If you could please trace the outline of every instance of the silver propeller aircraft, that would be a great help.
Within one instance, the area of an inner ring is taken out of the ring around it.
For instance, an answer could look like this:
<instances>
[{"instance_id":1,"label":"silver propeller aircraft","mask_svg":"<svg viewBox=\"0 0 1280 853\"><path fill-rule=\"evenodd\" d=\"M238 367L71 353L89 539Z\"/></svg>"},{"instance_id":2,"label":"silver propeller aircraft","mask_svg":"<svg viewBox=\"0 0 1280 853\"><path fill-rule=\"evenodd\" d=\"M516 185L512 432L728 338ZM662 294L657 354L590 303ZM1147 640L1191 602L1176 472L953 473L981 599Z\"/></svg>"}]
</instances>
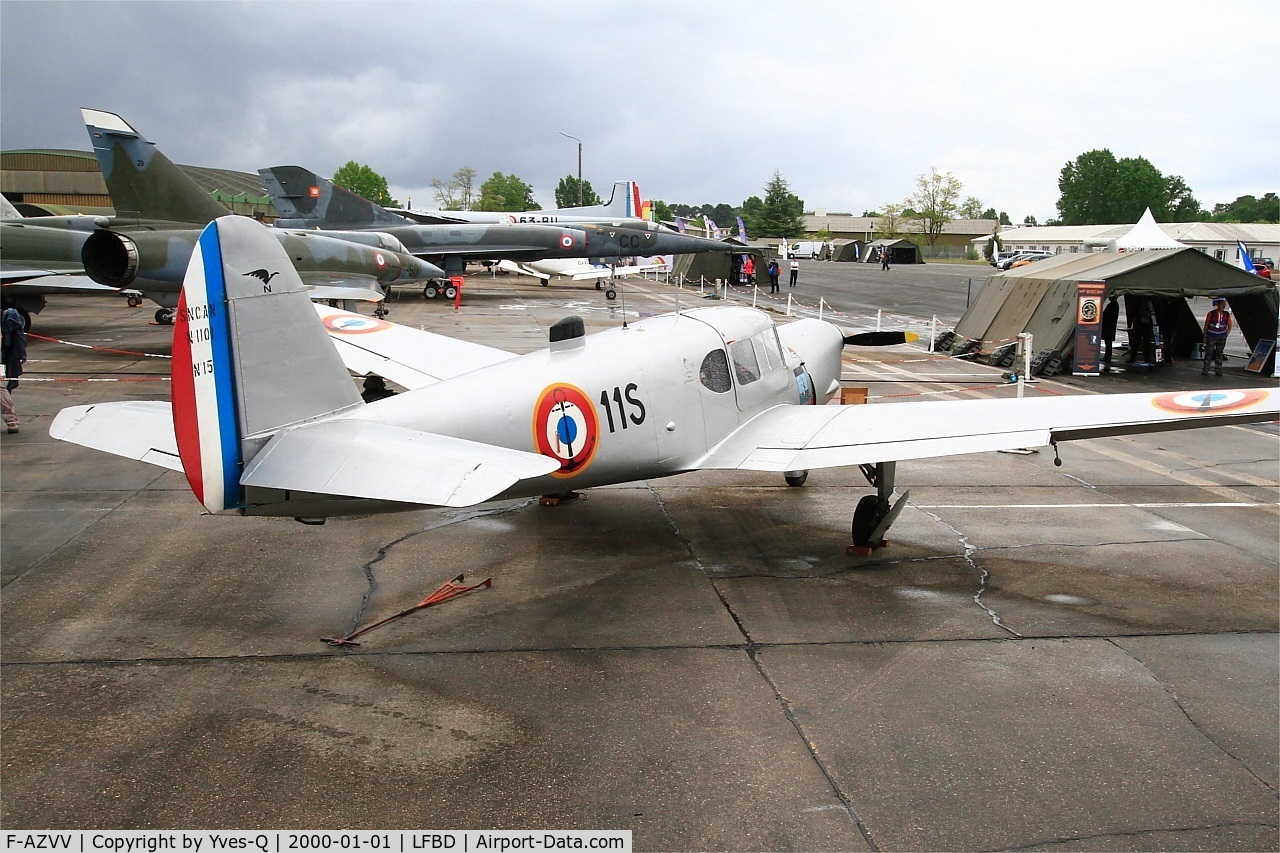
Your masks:
<instances>
[{"instance_id":1,"label":"silver propeller aircraft","mask_svg":"<svg viewBox=\"0 0 1280 853\"><path fill-rule=\"evenodd\" d=\"M1275 420L1280 414L1280 391L1255 389L841 406L821 406L838 391L845 334L831 323L806 318L777 327L766 314L742 306L708 307L654 317L586 337L576 316L553 325L548 349L520 355L314 305L271 231L244 217L226 217L205 229L186 275L174 335L171 402L102 403L62 409L50 427L52 437L184 472L195 495L209 512L293 517L314 524L329 516L469 505L711 469L772 470L798 486L813 467L861 466L877 490L859 501L851 525L855 545L877 547L907 497L894 495L894 464L899 460L1045 445L1102 436ZM379 373L409 388L408 392L365 405L348 370Z\"/></svg>"}]
</instances>

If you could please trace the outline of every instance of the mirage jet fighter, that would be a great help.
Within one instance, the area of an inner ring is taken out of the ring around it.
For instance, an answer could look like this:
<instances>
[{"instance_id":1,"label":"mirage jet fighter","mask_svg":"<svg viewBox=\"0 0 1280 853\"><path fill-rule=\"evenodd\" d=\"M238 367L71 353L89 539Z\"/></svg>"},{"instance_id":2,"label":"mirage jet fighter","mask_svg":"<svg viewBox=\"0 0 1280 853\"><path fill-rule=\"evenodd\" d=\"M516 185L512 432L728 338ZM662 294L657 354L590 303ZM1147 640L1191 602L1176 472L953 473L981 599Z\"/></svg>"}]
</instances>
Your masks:
<instances>
[{"instance_id":1,"label":"mirage jet fighter","mask_svg":"<svg viewBox=\"0 0 1280 853\"><path fill-rule=\"evenodd\" d=\"M624 220L618 223L596 224L581 222L566 224L416 224L298 166L279 166L259 170L280 215L276 227L317 229L317 233L337 237L365 232L385 233L399 240L411 253L443 267L451 275L461 275L467 260L510 260L518 262L568 258L612 258L728 251L733 248L719 241L684 235L643 220Z\"/></svg>"},{"instance_id":2,"label":"mirage jet fighter","mask_svg":"<svg viewBox=\"0 0 1280 853\"><path fill-rule=\"evenodd\" d=\"M79 216L0 220L0 258L10 271L27 266L66 274L18 282L6 274L5 297L31 313L39 312L47 292L89 292L120 289L135 289L163 307L155 313L158 323L170 321L191 253L204 226L228 211L118 114L82 108L82 115L117 215L113 217ZM280 231L278 239L316 299L382 299L384 285L432 280L444 274L439 268L372 234L361 242Z\"/></svg>"},{"instance_id":3,"label":"mirage jet fighter","mask_svg":"<svg viewBox=\"0 0 1280 853\"><path fill-rule=\"evenodd\" d=\"M51 437L184 472L197 499L212 513L282 516L316 524L328 517L441 506L458 507L711 469L774 471L799 486L812 468L860 466L877 490L859 501L852 522L853 543L866 549L878 545L907 497L894 495L894 464L901 460L1035 446L1102 436L1275 420L1280 414L1280 391L1257 389L837 406L819 406L837 394L845 335L831 323L806 318L777 327L765 313L733 305L666 314L587 336L578 317L553 325L548 349L519 355L312 304L270 230L242 217L226 217L205 229L184 283L174 335L171 402L102 403L63 409L50 427ZM375 371L412 390L366 405L357 392L348 371ZM275 273L264 285L259 271Z\"/></svg>"}]
</instances>

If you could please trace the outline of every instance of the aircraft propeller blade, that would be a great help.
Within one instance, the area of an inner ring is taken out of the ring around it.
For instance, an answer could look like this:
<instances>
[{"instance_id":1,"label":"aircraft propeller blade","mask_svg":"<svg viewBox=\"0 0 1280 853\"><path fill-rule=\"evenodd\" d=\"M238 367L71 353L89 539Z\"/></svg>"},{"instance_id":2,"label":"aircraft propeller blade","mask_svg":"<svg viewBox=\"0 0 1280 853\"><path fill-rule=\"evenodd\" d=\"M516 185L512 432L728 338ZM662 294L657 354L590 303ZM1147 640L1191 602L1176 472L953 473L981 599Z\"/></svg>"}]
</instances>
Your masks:
<instances>
[{"instance_id":1,"label":"aircraft propeller blade","mask_svg":"<svg viewBox=\"0 0 1280 853\"><path fill-rule=\"evenodd\" d=\"M892 346L915 341L919 339L919 335L915 333L898 331L877 331L844 335L844 345L849 345L869 347Z\"/></svg>"}]
</instances>

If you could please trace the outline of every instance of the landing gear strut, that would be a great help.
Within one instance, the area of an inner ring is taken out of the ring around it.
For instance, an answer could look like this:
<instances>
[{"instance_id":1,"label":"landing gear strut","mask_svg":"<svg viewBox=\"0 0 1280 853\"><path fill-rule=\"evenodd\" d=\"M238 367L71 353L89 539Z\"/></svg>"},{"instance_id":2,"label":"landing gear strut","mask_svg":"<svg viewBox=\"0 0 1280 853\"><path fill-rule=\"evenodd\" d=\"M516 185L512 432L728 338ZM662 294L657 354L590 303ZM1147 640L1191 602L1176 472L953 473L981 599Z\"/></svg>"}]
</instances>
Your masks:
<instances>
[{"instance_id":1,"label":"landing gear strut","mask_svg":"<svg viewBox=\"0 0 1280 853\"><path fill-rule=\"evenodd\" d=\"M853 516L851 529L853 544L850 551L868 556L874 548L883 547L886 543L883 537L900 512L910 493L906 492L893 501L895 462L884 462L873 465L865 463L859 467L868 481L878 492L874 495L867 495L860 499Z\"/></svg>"}]
</instances>

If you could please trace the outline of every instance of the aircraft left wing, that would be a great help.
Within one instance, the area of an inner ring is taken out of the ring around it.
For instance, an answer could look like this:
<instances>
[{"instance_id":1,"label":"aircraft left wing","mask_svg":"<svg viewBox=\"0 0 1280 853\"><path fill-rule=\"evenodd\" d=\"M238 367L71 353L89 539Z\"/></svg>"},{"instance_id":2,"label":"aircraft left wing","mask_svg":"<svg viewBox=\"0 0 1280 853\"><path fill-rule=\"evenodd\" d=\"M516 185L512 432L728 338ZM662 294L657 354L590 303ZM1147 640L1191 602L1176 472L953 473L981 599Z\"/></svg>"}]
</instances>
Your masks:
<instances>
[{"instance_id":1,"label":"aircraft left wing","mask_svg":"<svg viewBox=\"0 0 1280 853\"><path fill-rule=\"evenodd\" d=\"M354 419L340 419L318 422L282 431L273 437L244 470L239 481L244 485L439 506L470 506L492 498L519 481L549 474L559 469L561 461L542 455L384 424Z\"/></svg>"},{"instance_id":2,"label":"aircraft left wing","mask_svg":"<svg viewBox=\"0 0 1280 853\"><path fill-rule=\"evenodd\" d=\"M784 472L1043 446L1060 441L1275 420L1280 417L1280 392L1273 389L1232 389L1140 394L1096 395L1025 399L969 400L846 406L777 406L749 421L712 449L697 467Z\"/></svg>"},{"instance_id":3,"label":"aircraft left wing","mask_svg":"<svg viewBox=\"0 0 1280 853\"><path fill-rule=\"evenodd\" d=\"M376 373L410 390L514 358L513 353L395 324L382 320L317 304L315 308L348 369L358 374Z\"/></svg>"}]
</instances>

